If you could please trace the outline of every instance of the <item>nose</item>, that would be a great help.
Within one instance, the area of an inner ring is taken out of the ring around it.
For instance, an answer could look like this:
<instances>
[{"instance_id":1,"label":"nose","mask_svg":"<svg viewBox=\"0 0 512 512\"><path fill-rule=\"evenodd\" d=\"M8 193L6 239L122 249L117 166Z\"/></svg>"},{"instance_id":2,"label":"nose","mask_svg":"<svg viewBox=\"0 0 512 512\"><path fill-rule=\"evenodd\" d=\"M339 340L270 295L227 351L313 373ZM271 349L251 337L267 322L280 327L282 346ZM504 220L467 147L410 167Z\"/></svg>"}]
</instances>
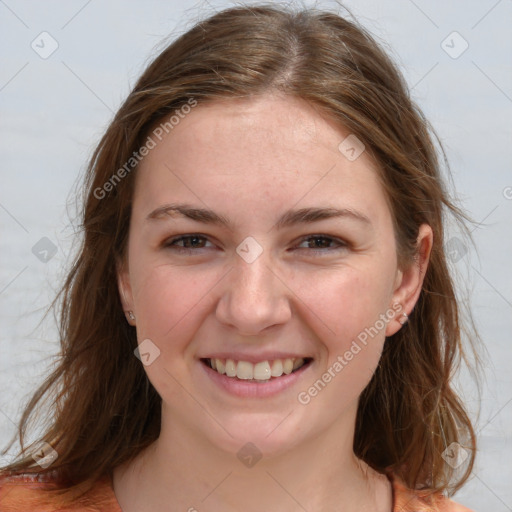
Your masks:
<instances>
[{"instance_id":1,"label":"nose","mask_svg":"<svg viewBox=\"0 0 512 512\"><path fill-rule=\"evenodd\" d=\"M242 335L251 336L257 335L274 326L283 325L291 319L290 290L285 285L283 279L263 253L253 263L248 263L241 258L236 258L233 269L227 275L223 285L222 294L216 309L216 316L219 321Z\"/></svg>"}]
</instances>

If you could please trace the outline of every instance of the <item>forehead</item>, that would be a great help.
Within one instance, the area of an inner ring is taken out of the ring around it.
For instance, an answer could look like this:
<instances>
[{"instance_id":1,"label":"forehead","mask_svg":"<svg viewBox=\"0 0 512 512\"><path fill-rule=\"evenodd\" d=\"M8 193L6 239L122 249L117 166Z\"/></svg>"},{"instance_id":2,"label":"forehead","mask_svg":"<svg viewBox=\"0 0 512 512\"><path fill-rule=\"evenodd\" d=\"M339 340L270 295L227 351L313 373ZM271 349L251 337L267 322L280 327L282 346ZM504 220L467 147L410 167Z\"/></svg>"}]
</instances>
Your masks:
<instances>
[{"instance_id":1,"label":"forehead","mask_svg":"<svg viewBox=\"0 0 512 512\"><path fill-rule=\"evenodd\" d=\"M160 205L178 200L209 207L229 217L244 215L254 220L256 213L271 216L296 204L301 207L312 206L328 206L363 209L368 216L381 216L387 209L384 193L378 179L376 168L365 151L353 161L338 147L351 134L326 119L312 106L300 100L288 97L267 95L250 100L229 99L196 106L165 132L150 133L155 145L138 166L134 210L143 209L146 213Z\"/></svg>"}]
</instances>

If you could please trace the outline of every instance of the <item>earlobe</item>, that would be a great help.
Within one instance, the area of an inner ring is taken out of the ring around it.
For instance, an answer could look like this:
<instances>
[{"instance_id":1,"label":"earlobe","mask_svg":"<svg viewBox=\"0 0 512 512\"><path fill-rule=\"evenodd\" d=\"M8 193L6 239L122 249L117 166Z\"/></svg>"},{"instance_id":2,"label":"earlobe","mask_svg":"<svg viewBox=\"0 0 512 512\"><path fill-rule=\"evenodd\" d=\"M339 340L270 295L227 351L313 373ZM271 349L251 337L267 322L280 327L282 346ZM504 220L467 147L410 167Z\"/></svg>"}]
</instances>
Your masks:
<instances>
[{"instance_id":1,"label":"earlobe","mask_svg":"<svg viewBox=\"0 0 512 512\"><path fill-rule=\"evenodd\" d=\"M386 330L386 336L390 336L394 334L405 325L411 312L414 308L421 292L428 265L433 243L433 235L432 228L427 224L422 224L419 229L417 240L417 255L413 262L406 268L398 272L397 277L397 285L395 288L392 299L393 304L401 304L400 312L388 324Z\"/></svg>"},{"instance_id":2,"label":"earlobe","mask_svg":"<svg viewBox=\"0 0 512 512\"><path fill-rule=\"evenodd\" d=\"M128 272L126 270L123 265L117 265L117 281L119 293L123 310L125 312L126 318L129 324L135 326L135 318L132 295Z\"/></svg>"}]
</instances>

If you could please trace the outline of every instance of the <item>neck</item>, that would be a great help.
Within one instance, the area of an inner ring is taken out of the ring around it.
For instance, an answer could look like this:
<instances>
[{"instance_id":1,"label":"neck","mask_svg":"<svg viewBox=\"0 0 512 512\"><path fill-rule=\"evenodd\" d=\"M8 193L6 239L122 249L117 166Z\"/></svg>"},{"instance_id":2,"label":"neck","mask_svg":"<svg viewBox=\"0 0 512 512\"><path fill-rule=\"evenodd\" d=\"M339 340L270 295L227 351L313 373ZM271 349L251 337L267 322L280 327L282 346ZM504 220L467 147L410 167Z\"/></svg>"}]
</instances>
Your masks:
<instances>
[{"instance_id":1,"label":"neck","mask_svg":"<svg viewBox=\"0 0 512 512\"><path fill-rule=\"evenodd\" d=\"M332 429L279 453L264 455L254 446L240 442L240 447L245 446L238 454L224 450L210 443L187 425L174 421L168 423L163 420L160 437L133 461L114 470L114 490L123 511L167 511L172 503L172 510L195 511L219 511L228 512L272 510L287 512L301 510L386 511L391 510L391 490L387 479L370 468L353 454L353 429Z\"/></svg>"}]
</instances>

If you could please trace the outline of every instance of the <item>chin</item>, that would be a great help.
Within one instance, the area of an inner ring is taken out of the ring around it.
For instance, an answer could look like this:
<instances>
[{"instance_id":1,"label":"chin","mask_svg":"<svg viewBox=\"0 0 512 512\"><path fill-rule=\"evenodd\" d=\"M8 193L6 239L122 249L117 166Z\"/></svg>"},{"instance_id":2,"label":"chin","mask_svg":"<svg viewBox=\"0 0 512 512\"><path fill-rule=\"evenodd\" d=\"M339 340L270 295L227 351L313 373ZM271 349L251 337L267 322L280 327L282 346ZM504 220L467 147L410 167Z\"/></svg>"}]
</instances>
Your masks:
<instances>
[{"instance_id":1,"label":"chin","mask_svg":"<svg viewBox=\"0 0 512 512\"><path fill-rule=\"evenodd\" d=\"M229 432L233 438L222 429L220 436L209 440L219 448L227 452L235 454L242 462L245 457L262 458L277 457L291 450L301 442L303 434L290 416L286 418L289 413L284 414L259 414L257 420L249 417L229 421Z\"/></svg>"}]
</instances>

